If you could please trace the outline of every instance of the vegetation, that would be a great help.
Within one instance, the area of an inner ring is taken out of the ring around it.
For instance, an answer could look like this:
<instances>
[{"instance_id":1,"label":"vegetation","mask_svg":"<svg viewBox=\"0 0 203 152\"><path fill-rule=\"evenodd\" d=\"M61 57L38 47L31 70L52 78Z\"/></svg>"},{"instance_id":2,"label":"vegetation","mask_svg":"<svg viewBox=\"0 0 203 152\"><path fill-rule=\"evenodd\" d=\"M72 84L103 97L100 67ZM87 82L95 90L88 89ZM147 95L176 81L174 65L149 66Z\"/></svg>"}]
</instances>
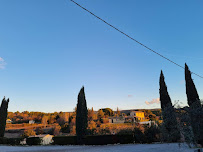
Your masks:
<instances>
[{"instance_id":1,"label":"vegetation","mask_svg":"<svg viewBox=\"0 0 203 152\"><path fill-rule=\"evenodd\" d=\"M160 81L160 93L161 109L150 110L146 109L140 109L136 111L144 111L145 121L151 121L156 122L152 125L141 125L137 122L125 123L114 123L118 120L132 117L125 117L130 115L131 110L121 111L117 108L116 112L109 108L100 109L97 113L93 108L87 110L87 105L85 96L84 87L82 87L78 95L77 107L76 107L74 112L56 112L52 113L32 112L25 111L23 112L8 112L8 116L7 111L9 99L3 99L0 110L0 134L1 132L0 144L8 144L12 142L17 145L21 142L21 138L13 139L2 138L4 134L6 125L7 129L14 129L7 132L14 132L17 128L25 129L21 137L30 139L28 141L29 145L41 144L40 138L29 138L31 136L38 134L48 133L54 135L54 144L59 144L63 145L70 144L78 144L97 145L121 143L149 143L161 141L164 142L177 142L180 138L180 132L184 139L188 143L197 143L202 144L203 124L203 113L202 104L200 100L194 83L191 77L191 73L187 65L185 66L186 91L189 107L179 108L181 107L174 108L172 104L171 99L168 93L163 73L161 70ZM6 124L7 116L12 120L12 124ZM36 124L28 124L29 120L34 120ZM34 129L26 129L26 127L32 128ZM67 134L69 136L62 136ZM110 120L116 120L114 121L108 121Z\"/></svg>"},{"instance_id":2,"label":"vegetation","mask_svg":"<svg viewBox=\"0 0 203 152\"><path fill-rule=\"evenodd\" d=\"M24 138L28 138L27 137L36 135L36 132L35 131L30 129L31 130L24 130L24 132L21 136Z\"/></svg>"},{"instance_id":3,"label":"vegetation","mask_svg":"<svg viewBox=\"0 0 203 152\"><path fill-rule=\"evenodd\" d=\"M41 143L41 139L38 137L30 137L32 138L27 138L27 140L26 141L28 145L40 145Z\"/></svg>"},{"instance_id":4,"label":"vegetation","mask_svg":"<svg viewBox=\"0 0 203 152\"><path fill-rule=\"evenodd\" d=\"M78 144L83 144L84 142L84 138L87 133L88 121L87 116L88 118L88 114L86 102L84 90L84 87L82 87L78 95L78 99L76 115L76 128L77 140Z\"/></svg>"},{"instance_id":5,"label":"vegetation","mask_svg":"<svg viewBox=\"0 0 203 152\"><path fill-rule=\"evenodd\" d=\"M9 99L6 100L5 97L4 97L1 104L0 111L0 137L4 137L5 130L6 124L6 122L8 110L7 111L8 107Z\"/></svg>"},{"instance_id":6,"label":"vegetation","mask_svg":"<svg viewBox=\"0 0 203 152\"><path fill-rule=\"evenodd\" d=\"M201 144L203 146L203 112L203 108L201 104L199 96L196 88L191 76L191 73L186 63L185 66L185 73L186 89L187 99L189 107L189 111L188 112L190 116L190 119L193 132L194 136L195 142Z\"/></svg>"},{"instance_id":7,"label":"vegetation","mask_svg":"<svg viewBox=\"0 0 203 152\"><path fill-rule=\"evenodd\" d=\"M162 130L162 136L164 141L171 142L177 142L180 138L180 134L177 122L175 111L172 105L171 100L171 99L168 93L166 84L165 83L163 72L161 70L160 81L160 97L162 112L163 121Z\"/></svg>"}]
</instances>

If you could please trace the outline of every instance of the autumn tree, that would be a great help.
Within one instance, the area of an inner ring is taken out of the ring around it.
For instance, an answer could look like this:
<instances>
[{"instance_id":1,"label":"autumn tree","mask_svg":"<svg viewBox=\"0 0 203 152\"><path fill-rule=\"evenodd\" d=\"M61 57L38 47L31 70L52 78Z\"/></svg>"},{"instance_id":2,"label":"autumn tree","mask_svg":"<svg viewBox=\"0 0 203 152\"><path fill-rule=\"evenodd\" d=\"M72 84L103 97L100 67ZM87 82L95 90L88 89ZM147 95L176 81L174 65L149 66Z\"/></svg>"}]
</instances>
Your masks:
<instances>
[{"instance_id":1,"label":"autumn tree","mask_svg":"<svg viewBox=\"0 0 203 152\"><path fill-rule=\"evenodd\" d=\"M26 138L30 136L32 136L36 135L36 132L34 130L30 129L28 130L24 130L23 135L22 133L21 137Z\"/></svg>"},{"instance_id":2,"label":"autumn tree","mask_svg":"<svg viewBox=\"0 0 203 152\"><path fill-rule=\"evenodd\" d=\"M108 116L113 116L114 113L112 109L108 108L103 108L105 109L102 109L105 115Z\"/></svg>"},{"instance_id":3,"label":"autumn tree","mask_svg":"<svg viewBox=\"0 0 203 152\"><path fill-rule=\"evenodd\" d=\"M77 109L76 114L76 126L77 142L79 144L84 144L84 136L85 136L87 132L88 122L88 118L87 120L88 114L86 100L85 96L84 87L82 87L78 95Z\"/></svg>"},{"instance_id":4,"label":"autumn tree","mask_svg":"<svg viewBox=\"0 0 203 152\"><path fill-rule=\"evenodd\" d=\"M160 91L159 89L161 105L162 110L163 124L163 130L162 128L163 136L163 140L167 141L168 142L174 142L180 139L180 133L178 128L176 116L175 111L172 105L171 99L168 93L166 84L165 83L165 79L162 71L161 70L160 79Z\"/></svg>"},{"instance_id":5,"label":"autumn tree","mask_svg":"<svg viewBox=\"0 0 203 152\"><path fill-rule=\"evenodd\" d=\"M189 113L191 122L192 130L193 128L194 137L197 143L201 143L199 144L203 145L203 111L203 107L202 107L200 99L196 88L192 78L191 75L191 73L186 63L185 65L185 75L186 89L187 99L189 107Z\"/></svg>"},{"instance_id":6,"label":"autumn tree","mask_svg":"<svg viewBox=\"0 0 203 152\"><path fill-rule=\"evenodd\" d=\"M45 115L42 117L41 123L44 125L46 125L48 122L49 117Z\"/></svg>"},{"instance_id":7,"label":"autumn tree","mask_svg":"<svg viewBox=\"0 0 203 152\"><path fill-rule=\"evenodd\" d=\"M102 109L99 110L97 115L98 119L100 119L104 118L104 113Z\"/></svg>"},{"instance_id":8,"label":"autumn tree","mask_svg":"<svg viewBox=\"0 0 203 152\"><path fill-rule=\"evenodd\" d=\"M61 126L68 122L69 121L69 117L67 113L63 112L65 113L62 113L60 114L58 120L57 118L57 123Z\"/></svg>"},{"instance_id":9,"label":"autumn tree","mask_svg":"<svg viewBox=\"0 0 203 152\"><path fill-rule=\"evenodd\" d=\"M6 125L6 121L8 113L8 107L9 99L6 100L5 97L4 97L1 104L0 111L0 137L4 137L5 129Z\"/></svg>"},{"instance_id":10,"label":"autumn tree","mask_svg":"<svg viewBox=\"0 0 203 152\"><path fill-rule=\"evenodd\" d=\"M94 113L93 106L91 110L89 108L88 111L88 121L92 121L94 117Z\"/></svg>"}]
</instances>

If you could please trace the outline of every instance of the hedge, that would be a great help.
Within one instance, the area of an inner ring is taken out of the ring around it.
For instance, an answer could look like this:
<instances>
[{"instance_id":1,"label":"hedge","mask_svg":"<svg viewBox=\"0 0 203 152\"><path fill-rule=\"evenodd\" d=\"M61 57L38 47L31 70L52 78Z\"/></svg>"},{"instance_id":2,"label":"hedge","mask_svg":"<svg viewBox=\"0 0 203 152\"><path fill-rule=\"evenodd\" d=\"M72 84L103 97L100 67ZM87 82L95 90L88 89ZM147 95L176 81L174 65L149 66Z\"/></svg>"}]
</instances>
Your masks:
<instances>
[{"instance_id":1,"label":"hedge","mask_svg":"<svg viewBox=\"0 0 203 152\"><path fill-rule=\"evenodd\" d=\"M77 143L77 137L75 136L57 136L53 137L53 142L54 140L53 144L56 145L76 145Z\"/></svg>"},{"instance_id":2,"label":"hedge","mask_svg":"<svg viewBox=\"0 0 203 152\"><path fill-rule=\"evenodd\" d=\"M117 143L124 144L134 143L134 136L132 135L116 135L117 139L118 139Z\"/></svg>"},{"instance_id":3,"label":"hedge","mask_svg":"<svg viewBox=\"0 0 203 152\"><path fill-rule=\"evenodd\" d=\"M133 135L95 135L93 136L86 136L84 139L85 145L99 145L116 144L118 143L123 144L134 143L134 139ZM76 145L77 143L77 137L75 136L56 136L54 137L53 138L54 142L52 143L55 145Z\"/></svg>"},{"instance_id":4,"label":"hedge","mask_svg":"<svg viewBox=\"0 0 203 152\"><path fill-rule=\"evenodd\" d=\"M95 135L93 136L86 136L85 139L85 145L102 145L113 144L117 143L117 141L116 143L117 139L115 135Z\"/></svg>"},{"instance_id":5,"label":"hedge","mask_svg":"<svg viewBox=\"0 0 203 152\"><path fill-rule=\"evenodd\" d=\"M0 144L7 144L7 138L3 137L0 137Z\"/></svg>"},{"instance_id":6,"label":"hedge","mask_svg":"<svg viewBox=\"0 0 203 152\"><path fill-rule=\"evenodd\" d=\"M0 140L0 144L14 145L20 145L20 142L24 139L22 138L11 138L1 137Z\"/></svg>"},{"instance_id":7,"label":"hedge","mask_svg":"<svg viewBox=\"0 0 203 152\"><path fill-rule=\"evenodd\" d=\"M20 142L24 139L22 138L8 138L7 140L7 144L12 145L20 145Z\"/></svg>"},{"instance_id":8,"label":"hedge","mask_svg":"<svg viewBox=\"0 0 203 152\"><path fill-rule=\"evenodd\" d=\"M40 145L41 143L41 138L37 137L29 137L31 138L27 138L26 141L27 145Z\"/></svg>"}]
</instances>

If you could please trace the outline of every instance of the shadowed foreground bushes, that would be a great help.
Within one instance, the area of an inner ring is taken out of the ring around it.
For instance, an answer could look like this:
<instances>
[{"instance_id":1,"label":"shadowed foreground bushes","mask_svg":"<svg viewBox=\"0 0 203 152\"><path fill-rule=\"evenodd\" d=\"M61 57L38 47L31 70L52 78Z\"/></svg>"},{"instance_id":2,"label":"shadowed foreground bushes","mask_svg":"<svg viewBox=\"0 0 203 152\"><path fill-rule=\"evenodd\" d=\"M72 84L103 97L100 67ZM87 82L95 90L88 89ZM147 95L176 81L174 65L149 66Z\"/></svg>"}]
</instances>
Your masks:
<instances>
[{"instance_id":1,"label":"shadowed foreground bushes","mask_svg":"<svg viewBox=\"0 0 203 152\"><path fill-rule=\"evenodd\" d=\"M29 145L40 145L41 143L41 139L38 137L30 137L32 138L27 138L26 142L28 146Z\"/></svg>"},{"instance_id":2,"label":"shadowed foreground bushes","mask_svg":"<svg viewBox=\"0 0 203 152\"><path fill-rule=\"evenodd\" d=\"M56 145L76 145L77 143L77 137L75 136L57 136L53 137L53 142L54 140L53 144Z\"/></svg>"},{"instance_id":3,"label":"shadowed foreground bushes","mask_svg":"<svg viewBox=\"0 0 203 152\"><path fill-rule=\"evenodd\" d=\"M116 144L118 143L123 144L134 143L134 136L132 135L96 135L94 136L88 136L84 137L85 145L99 145ZM57 145L77 145L77 137L75 136L55 136L57 137L53 137L54 143L52 144Z\"/></svg>"},{"instance_id":4,"label":"shadowed foreground bushes","mask_svg":"<svg viewBox=\"0 0 203 152\"><path fill-rule=\"evenodd\" d=\"M0 140L0 144L11 145L20 145L20 142L24 139L22 138L9 138L1 137Z\"/></svg>"}]
</instances>

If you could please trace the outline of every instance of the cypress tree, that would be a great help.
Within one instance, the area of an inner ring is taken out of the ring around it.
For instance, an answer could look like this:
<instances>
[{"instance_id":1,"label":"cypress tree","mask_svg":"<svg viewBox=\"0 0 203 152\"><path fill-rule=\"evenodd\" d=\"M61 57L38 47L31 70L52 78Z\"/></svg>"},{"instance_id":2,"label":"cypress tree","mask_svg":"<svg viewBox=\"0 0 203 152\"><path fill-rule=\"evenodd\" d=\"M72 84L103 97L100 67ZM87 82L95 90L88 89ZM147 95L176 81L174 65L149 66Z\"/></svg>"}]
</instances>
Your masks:
<instances>
[{"instance_id":1,"label":"cypress tree","mask_svg":"<svg viewBox=\"0 0 203 152\"><path fill-rule=\"evenodd\" d=\"M82 87L78 95L77 109L76 114L76 126L77 142L79 144L84 144L84 138L87 132L88 122L88 113L86 101L84 89L84 87Z\"/></svg>"},{"instance_id":2,"label":"cypress tree","mask_svg":"<svg viewBox=\"0 0 203 152\"><path fill-rule=\"evenodd\" d=\"M192 128L194 135L195 141L203 146L203 107L202 107L200 99L196 88L191 76L191 73L186 63L185 64L185 75L186 89L187 99L189 107L189 112L191 123Z\"/></svg>"},{"instance_id":3,"label":"cypress tree","mask_svg":"<svg viewBox=\"0 0 203 152\"><path fill-rule=\"evenodd\" d=\"M165 79L162 71L161 70L160 79L160 91L159 89L161 105L162 110L163 124L162 128L163 136L163 140L169 142L176 142L180 137L180 133L177 125L177 121L175 111L172 105L171 100L171 99L168 93L166 84L164 79Z\"/></svg>"},{"instance_id":4,"label":"cypress tree","mask_svg":"<svg viewBox=\"0 0 203 152\"><path fill-rule=\"evenodd\" d=\"M168 93L167 88L165 81L165 79L162 71L161 69L160 80L160 89L159 93L160 91L160 96L161 106L162 110L166 108L167 107L171 107L172 106L171 99Z\"/></svg>"},{"instance_id":5,"label":"cypress tree","mask_svg":"<svg viewBox=\"0 0 203 152\"><path fill-rule=\"evenodd\" d=\"M7 112L9 100L8 98L6 101L5 97L4 97L1 104L0 111L0 137L4 137L5 130L6 124L6 122L8 111Z\"/></svg>"},{"instance_id":6,"label":"cypress tree","mask_svg":"<svg viewBox=\"0 0 203 152\"><path fill-rule=\"evenodd\" d=\"M189 106L192 107L194 106L201 107L201 105L198 93L194 83L191 76L191 73L186 63L185 64L185 77L186 87L186 91L188 103Z\"/></svg>"}]
</instances>

